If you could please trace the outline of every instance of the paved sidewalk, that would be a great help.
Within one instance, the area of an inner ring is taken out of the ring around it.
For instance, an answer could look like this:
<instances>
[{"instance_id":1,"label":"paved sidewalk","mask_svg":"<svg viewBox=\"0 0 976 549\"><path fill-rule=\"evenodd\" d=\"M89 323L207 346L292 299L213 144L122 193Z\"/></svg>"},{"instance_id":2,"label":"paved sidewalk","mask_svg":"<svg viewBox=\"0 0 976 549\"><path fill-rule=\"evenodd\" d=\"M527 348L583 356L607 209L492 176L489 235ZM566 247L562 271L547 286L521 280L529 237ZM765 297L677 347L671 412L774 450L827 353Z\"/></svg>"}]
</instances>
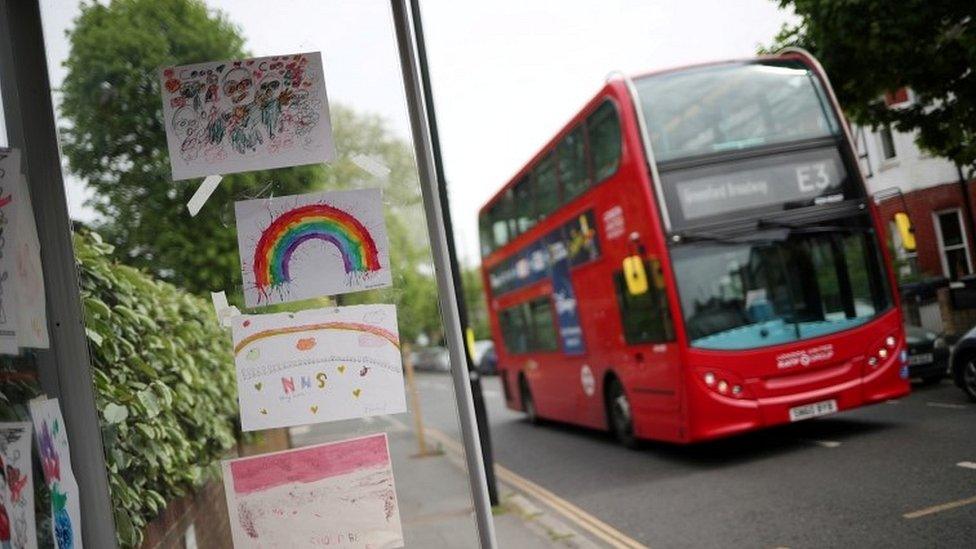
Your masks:
<instances>
[{"instance_id":1,"label":"paved sidewalk","mask_svg":"<svg viewBox=\"0 0 976 549\"><path fill-rule=\"evenodd\" d=\"M406 548L479 548L476 527L467 479L460 456L452 449L443 447L435 441L430 441L431 456L417 457L418 446L413 433L396 418L379 418L374 420L320 424L291 429L293 447L334 441L384 431L388 436ZM493 516L499 548L528 549L555 547L580 547L566 542L573 537L557 524L550 524L543 513L506 487L502 493L502 505L496 508Z\"/></svg>"}]
</instances>

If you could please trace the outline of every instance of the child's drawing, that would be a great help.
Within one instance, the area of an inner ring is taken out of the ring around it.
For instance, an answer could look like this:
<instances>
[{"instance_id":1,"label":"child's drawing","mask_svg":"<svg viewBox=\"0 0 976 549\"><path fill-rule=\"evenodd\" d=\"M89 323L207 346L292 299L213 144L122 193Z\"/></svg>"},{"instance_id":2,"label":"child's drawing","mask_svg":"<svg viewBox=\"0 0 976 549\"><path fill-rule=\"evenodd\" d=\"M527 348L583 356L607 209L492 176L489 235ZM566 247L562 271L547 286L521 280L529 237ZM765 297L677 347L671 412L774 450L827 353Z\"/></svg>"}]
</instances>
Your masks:
<instances>
[{"instance_id":1,"label":"child's drawing","mask_svg":"<svg viewBox=\"0 0 976 549\"><path fill-rule=\"evenodd\" d=\"M388 239L383 217L381 190L377 189L322 192L276 198L242 201L235 204L239 247L242 265L245 303L249 307L273 304L381 287L390 285L392 280L388 256Z\"/></svg>"},{"instance_id":2,"label":"child's drawing","mask_svg":"<svg viewBox=\"0 0 976 549\"><path fill-rule=\"evenodd\" d=\"M64 426L64 422L57 399L35 399L30 402L30 409L42 465L44 478L51 495L52 532L56 549L82 548L82 529L79 501L79 489L71 467L69 444Z\"/></svg>"},{"instance_id":3,"label":"child's drawing","mask_svg":"<svg viewBox=\"0 0 976 549\"><path fill-rule=\"evenodd\" d=\"M354 306L305 310L300 312L237 316L232 319L232 327L242 429L248 431L404 412L406 408L395 305L361 305Z\"/></svg>"},{"instance_id":4,"label":"child's drawing","mask_svg":"<svg viewBox=\"0 0 976 549\"><path fill-rule=\"evenodd\" d=\"M319 52L236 60L211 62L163 68L160 73L163 101L163 114L174 180L255 170L277 168L331 161L335 155L321 56Z\"/></svg>"},{"instance_id":5,"label":"child's drawing","mask_svg":"<svg viewBox=\"0 0 976 549\"><path fill-rule=\"evenodd\" d=\"M223 475L233 538L235 548L289 547L296 548L336 546L380 549L403 547L403 537L386 434L377 435L223 462Z\"/></svg>"},{"instance_id":6,"label":"child's drawing","mask_svg":"<svg viewBox=\"0 0 976 549\"><path fill-rule=\"evenodd\" d=\"M0 546L15 549L37 549L37 540L34 507L34 495L31 456L31 422L15 422L13 423L0 423Z\"/></svg>"}]
</instances>

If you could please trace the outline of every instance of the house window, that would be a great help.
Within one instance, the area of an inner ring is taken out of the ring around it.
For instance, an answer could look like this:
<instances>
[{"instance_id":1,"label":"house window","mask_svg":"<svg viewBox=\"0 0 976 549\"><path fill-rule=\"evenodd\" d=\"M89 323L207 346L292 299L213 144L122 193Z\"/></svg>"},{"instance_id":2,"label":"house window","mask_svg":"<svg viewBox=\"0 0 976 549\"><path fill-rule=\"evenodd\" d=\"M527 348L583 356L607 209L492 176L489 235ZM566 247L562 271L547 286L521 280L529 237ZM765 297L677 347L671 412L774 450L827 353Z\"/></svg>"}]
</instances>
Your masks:
<instances>
[{"instance_id":1,"label":"house window","mask_svg":"<svg viewBox=\"0 0 976 549\"><path fill-rule=\"evenodd\" d=\"M890 126L884 126L879 132L879 136L881 145L883 160L889 160L895 158L897 155L893 139L893 135Z\"/></svg>"},{"instance_id":2,"label":"house window","mask_svg":"<svg viewBox=\"0 0 976 549\"><path fill-rule=\"evenodd\" d=\"M972 267L966 235L963 228L961 212L958 208L934 213L940 256L944 274L951 280L956 280L972 273Z\"/></svg>"}]
</instances>

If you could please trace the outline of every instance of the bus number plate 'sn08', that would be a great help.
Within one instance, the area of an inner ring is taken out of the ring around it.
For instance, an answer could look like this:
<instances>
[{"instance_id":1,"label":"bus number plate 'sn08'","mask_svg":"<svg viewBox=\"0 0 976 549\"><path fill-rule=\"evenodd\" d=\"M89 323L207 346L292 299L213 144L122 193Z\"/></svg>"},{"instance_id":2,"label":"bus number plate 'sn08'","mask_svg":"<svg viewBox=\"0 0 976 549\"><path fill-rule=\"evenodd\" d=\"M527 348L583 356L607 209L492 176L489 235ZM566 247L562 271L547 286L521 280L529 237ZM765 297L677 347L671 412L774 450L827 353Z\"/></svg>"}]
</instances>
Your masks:
<instances>
[{"instance_id":1,"label":"bus number plate 'sn08'","mask_svg":"<svg viewBox=\"0 0 976 549\"><path fill-rule=\"evenodd\" d=\"M791 408L789 411L790 421L798 421L815 417L836 413L838 409L836 400L832 399L828 400Z\"/></svg>"}]
</instances>

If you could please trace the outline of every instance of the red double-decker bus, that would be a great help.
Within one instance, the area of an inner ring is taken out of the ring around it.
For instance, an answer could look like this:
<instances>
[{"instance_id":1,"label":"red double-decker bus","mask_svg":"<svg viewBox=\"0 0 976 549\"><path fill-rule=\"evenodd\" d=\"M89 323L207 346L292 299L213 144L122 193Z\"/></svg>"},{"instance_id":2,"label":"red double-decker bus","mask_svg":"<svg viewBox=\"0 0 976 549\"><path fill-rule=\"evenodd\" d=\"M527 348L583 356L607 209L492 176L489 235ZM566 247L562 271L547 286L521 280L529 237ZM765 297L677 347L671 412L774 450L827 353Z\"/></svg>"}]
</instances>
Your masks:
<instances>
[{"instance_id":1,"label":"red double-decker bus","mask_svg":"<svg viewBox=\"0 0 976 549\"><path fill-rule=\"evenodd\" d=\"M530 416L610 430L626 445L649 439L688 443L814 417L902 396L909 392L903 329L881 225L858 168L852 140L826 77L816 60L803 51L788 51L776 56L701 65L628 78L615 77L481 209L479 218L483 277L507 405Z\"/></svg>"}]
</instances>

